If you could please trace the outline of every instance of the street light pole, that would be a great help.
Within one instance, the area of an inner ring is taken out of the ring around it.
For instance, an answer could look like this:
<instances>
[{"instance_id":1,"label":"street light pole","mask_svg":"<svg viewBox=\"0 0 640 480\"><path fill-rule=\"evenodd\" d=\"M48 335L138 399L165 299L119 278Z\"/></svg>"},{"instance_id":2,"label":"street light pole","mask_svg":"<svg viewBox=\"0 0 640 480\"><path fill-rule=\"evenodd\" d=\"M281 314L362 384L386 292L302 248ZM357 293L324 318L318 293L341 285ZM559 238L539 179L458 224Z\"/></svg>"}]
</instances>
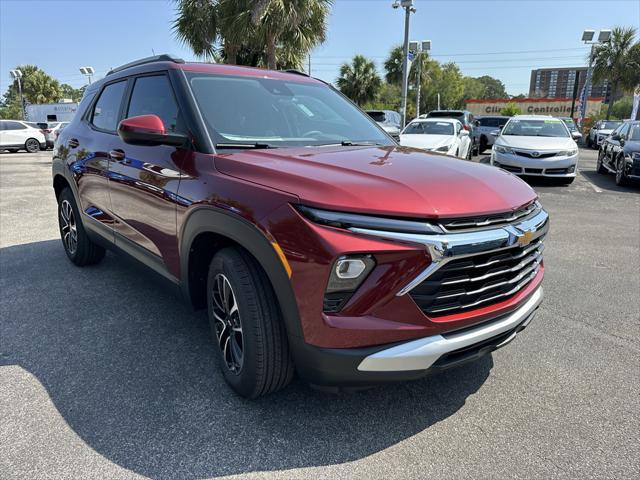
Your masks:
<instances>
[{"instance_id":1,"label":"street light pole","mask_svg":"<svg viewBox=\"0 0 640 480\"><path fill-rule=\"evenodd\" d=\"M94 68L90 66L86 66L84 67L80 67L79 69L81 73L82 74L86 76L87 76L89 85L90 85L92 80L92 76L95 72Z\"/></svg>"},{"instance_id":2,"label":"street light pole","mask_svg":"<svg viewBox=\"0 0 640 480\"><path fill-rule=\"evenodd\" d=\"M588 100L592 82L593 68L593 64L595 53L595 46L607 42L611 35L611 30L601 30L596 41L593 41L595 30L586 30L583 32L582 39L583 43L591 45L589 57L589 61L585 80L584 91L584 95L581 96L580 115L580 127L583 128L587 108Z\"/></svg>"},{"instance_id":3,"label":"street light pole","mask_svg":"<svg viewBox=\"0 0 640 480\"><path fill-rule=\"evenodd\" d=\"M22 120L26 120L24 105L24 101L22 89L21 84L21 79L23 75L21 70L10 70L10 74L15 81L17 81L18 90L20 98L20 102L21 110Z\"/></svg>"},{"instance_id":4,"label":"street light pole","mask_svg":"<svg viewBox=\"0 0 640 480\"><path fill-rule=\"evenodd\" d=\"M425 53L426 54L431 48L431 40L419 42L410 42L410 50L415 51L415 59L418 63L417 64L417 69L416 104L416 119L420 116L421 87L422 74L421 70L422 62L422 54Z\"/></svg>"},{"instance_id":5,"label":"street light pole","mask_svg":"<svg viewBox=\"0 0 640 480\"><path fill-rule=\"evenodd\" d=\"M402 83L401 107L402 127L406 124L407 90L408 90L408 65L409 43L410 14L416 11L413 5L413 0L397 0L391 5L395 8L401 7L405 9L405 20L404 33L403 54Z\"/></svg>"}]
</instances>

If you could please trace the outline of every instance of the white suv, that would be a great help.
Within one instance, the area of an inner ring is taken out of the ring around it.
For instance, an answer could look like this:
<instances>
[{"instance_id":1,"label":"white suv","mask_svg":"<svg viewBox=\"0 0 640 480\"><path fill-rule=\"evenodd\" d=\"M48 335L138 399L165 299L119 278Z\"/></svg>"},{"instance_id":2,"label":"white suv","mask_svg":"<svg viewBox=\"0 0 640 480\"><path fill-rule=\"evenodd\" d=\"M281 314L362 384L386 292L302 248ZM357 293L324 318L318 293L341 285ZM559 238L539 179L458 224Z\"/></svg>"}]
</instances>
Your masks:
<instances>
[{"instance_id":1,"label":"white suv","mask_svg":"<svg viewBox=\"0 0 640 480\"><path fill-rule=\"evenodd\" d=\"M568 184L575 180L578 158L578 147L566 125L562 120L548 116L519 115L510 119L500 133L494 144L491 155L491 164L516 174L521 175L542 176L560 178Z\"/></svg>"},{"instance_id":2,"label":"white suv","mask_svg":"<svg viewBox=\"0 0 640 480\"><path fill-rule=\"evenodd\" d=\"M0 150L8 150L12 153L22 149L30 153L34 153L46 148L46 142L44 134L38 129L26 122L15 120L0 120Z\"/></svg>"}]
</instances>

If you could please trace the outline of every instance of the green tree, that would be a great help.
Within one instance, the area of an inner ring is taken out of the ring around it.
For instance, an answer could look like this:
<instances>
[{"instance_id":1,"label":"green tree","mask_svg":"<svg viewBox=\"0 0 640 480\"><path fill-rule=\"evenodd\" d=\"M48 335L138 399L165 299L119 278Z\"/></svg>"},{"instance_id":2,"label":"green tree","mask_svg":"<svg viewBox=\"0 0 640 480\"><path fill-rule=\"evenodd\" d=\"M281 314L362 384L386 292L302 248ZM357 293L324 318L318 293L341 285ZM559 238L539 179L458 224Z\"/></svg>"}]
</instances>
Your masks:
<instances>
[{"instance_id":1,"label":"green tree","mask_svg":"<svg viewBox=\"0 0 640 480\"><path fill-rule=\"evenodd\" d=\"M436 93L440 93L441 97L441 107L451 109L462 108L464 103L464 86L463 77L458 66L454 63L450 62L442 65L442 73L438 81L434 86Z\"/></svg>"},{"instance_id":2,"label":"green tree","mask_svg":"<svg viewBox=\"0 0 640 480\"><path fill-rule=\"evenodd\" d=\"M212 60L220 59L232 64L238 63L259 66L266 66L271 69L281 68L300 67L308 52L325 39L327 25L326 20L332 0L177 0L177 16L173 23L173 30L178 39L190 47L196 55Z\"/></svg>"},{"instance_id":3,"label":"green tree","mask_svg":"<svg viewBox=\"0 0 640 480\"><path fill-rule=\"evenodd\" d=\"M61 98L70 99L75 102L79 102L84 94L85 86L81 87L77 89L67 84L61 84L60 86Z\"/></svg>"},{"instance_id":4,"label":"green tree","mask_svg":"<svg viewBox=\"0 0 640 480\"><path fill-rule=\"evenodd\" d=\"M20 104L20 100L17 96L7 101L4 100L0 102L0 119L22 119L22 112Z\"/></svg>"},{"instance_id":5,"label":"green tree","mask_svg":"<svg viewBox=\"0 0 640 480\"><path fill-rule=\"evenodd\" d=\"M612 31L610 39L605 43L595 46L594 59L593 82L598 83L608 79L611 85L611 99L615 98L620 88L624 90L629 90L636 86L637 70L635 74L631 64L635 61L636 50L638 43L634 41L636 34L636 29L632 27L615 27ZM609 119L612 113L614 102L610 100L607 111L606 118Z\"/></svg>"},{"instance_id":6,"label":"green tree","mask_svg":"<svg viewBox=\"0 0 640 480\"><path fill-rule=\"evenodd\" d=\"M376 99L381 88L382 84L382 79L377 75L375 64L371 61L361 55L355 55L351 64L345 63L340 66L340 75L336 81L336 83L341 92L359 105L363 105Z\"/></svg>"},{"instance_id":7,"label":"green tree","mask_svg":"<svg viewBox=\"0 0 640 480\"><path fill-rule=\"evenodd\" d=\"M490 99L501 98L506 98L508 97L505 86L502 81L487 75L476 78L484 87L484 93L482 98Z\"/></svg>"},{"instance_id":8,"label":"green tree","mask_svg":"<svg viewBox=\"0 0 640 480\"><path fill-rule=\"evenodd\" d=\"M465 76L463 79L464 89L464 100L473 99L479 99L486 98L485 95L486 89L484 84L476 78L472 77Z\"/></svg>"},{"instance_id":9,"label":"green tree","mask_svg":"<svg viewBox=\"0 0 640 480\"><path fill-rule=\"evenodd\" d=\"M521 114L522 112L517 103L513 102L509 102L500 110L500 115L507 116L512 116Z\"/></svg>"},{"instance_id":10,"label":"green tree","mask_svg":"<svg viewBox=\"0 0 640 480\"><path fill-rule=\"evenodd\" d=\"M631 96L625 96L619 100L614 103L611 114L612 118L617 119L629 119L631 115L632 109L632 104L633 100Z\"/></svg>"}]
</instances>

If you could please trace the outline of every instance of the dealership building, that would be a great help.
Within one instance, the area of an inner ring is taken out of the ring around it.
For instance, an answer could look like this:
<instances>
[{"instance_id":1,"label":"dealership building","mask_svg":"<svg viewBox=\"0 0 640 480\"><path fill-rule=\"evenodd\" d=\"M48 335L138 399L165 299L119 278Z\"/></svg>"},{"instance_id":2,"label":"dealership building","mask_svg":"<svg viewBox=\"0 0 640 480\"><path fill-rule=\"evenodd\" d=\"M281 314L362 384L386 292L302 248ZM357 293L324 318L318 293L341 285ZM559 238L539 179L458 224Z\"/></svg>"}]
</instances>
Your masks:
<instances>
[{"instance_id":1,"label":"dealership building","mask_svg":"<svg viewBox=\"0 0 640 480\"><path fill-rule=\"evenodd\" d=\"M522 114L535 115L548 115L558 117L571 117L572 98L533 98L511 99L469 99L466 103L466 109L476 116L495 115L499 115L502 108L508 103L515 103L520 109ZM590 97L587 99L586 112L586 116L599 113L603 101L603 97ZM573 118L578 118L579 104L577 99L574 105Z\"/></svg>"}]
</instances>

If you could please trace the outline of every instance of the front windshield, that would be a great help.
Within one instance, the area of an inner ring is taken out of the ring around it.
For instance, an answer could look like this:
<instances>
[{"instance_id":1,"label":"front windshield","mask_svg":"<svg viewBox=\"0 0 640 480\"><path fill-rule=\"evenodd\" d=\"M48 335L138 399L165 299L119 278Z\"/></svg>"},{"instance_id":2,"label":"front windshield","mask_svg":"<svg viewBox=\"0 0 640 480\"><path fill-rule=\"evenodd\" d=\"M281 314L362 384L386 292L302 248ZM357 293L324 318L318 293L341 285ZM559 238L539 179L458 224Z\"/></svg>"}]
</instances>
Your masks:
<instances>
[{"instance_id":1,"label":"front windshield","mask_svg":"<svg viewBox=\"0 0 640 480\"><path fill-rule=\"evenodd\" d=\"M342 96L324 84L271 79L260 77L218 75L190 72L187 77L210 134L215 144L256 144L273 147L313 146L344 143L355 144L360 143L390 145L394 144L369 117L356 108Z\"/></svg>"},{"instance_id":2,"label":"front windshield","mask_svg":"<svg viewBox=\"0 0 640 480\"><path fill-rule=\"evenodd\" d=\"M448 122L411 122L402 133L405 134L421 134L444 135L454 135L454 127L452 123Z\"/></svg>"},{"instance_id":3,"label":"front windshield","mask_svg":"<svg viewBox=\"0 0 640 480\"><path fill-rule=\"evenodd\" d=\"M503 130L501 135L524 136L555 137L568 137L569 133L564 123L557 119L518 119L517 118L509 121Z\"/></svg>"},{"instance_id":4,"label":"front windshield","mask_svg":"<svg viewBox=\"0 0 640 480\"><path fill-rule=\"evenodd\" d=\"M622 122L610 121L603 121L600 128L604 130L612 130L618 128L621 124L622 126Z\"/></svg>"}]
</instances>

